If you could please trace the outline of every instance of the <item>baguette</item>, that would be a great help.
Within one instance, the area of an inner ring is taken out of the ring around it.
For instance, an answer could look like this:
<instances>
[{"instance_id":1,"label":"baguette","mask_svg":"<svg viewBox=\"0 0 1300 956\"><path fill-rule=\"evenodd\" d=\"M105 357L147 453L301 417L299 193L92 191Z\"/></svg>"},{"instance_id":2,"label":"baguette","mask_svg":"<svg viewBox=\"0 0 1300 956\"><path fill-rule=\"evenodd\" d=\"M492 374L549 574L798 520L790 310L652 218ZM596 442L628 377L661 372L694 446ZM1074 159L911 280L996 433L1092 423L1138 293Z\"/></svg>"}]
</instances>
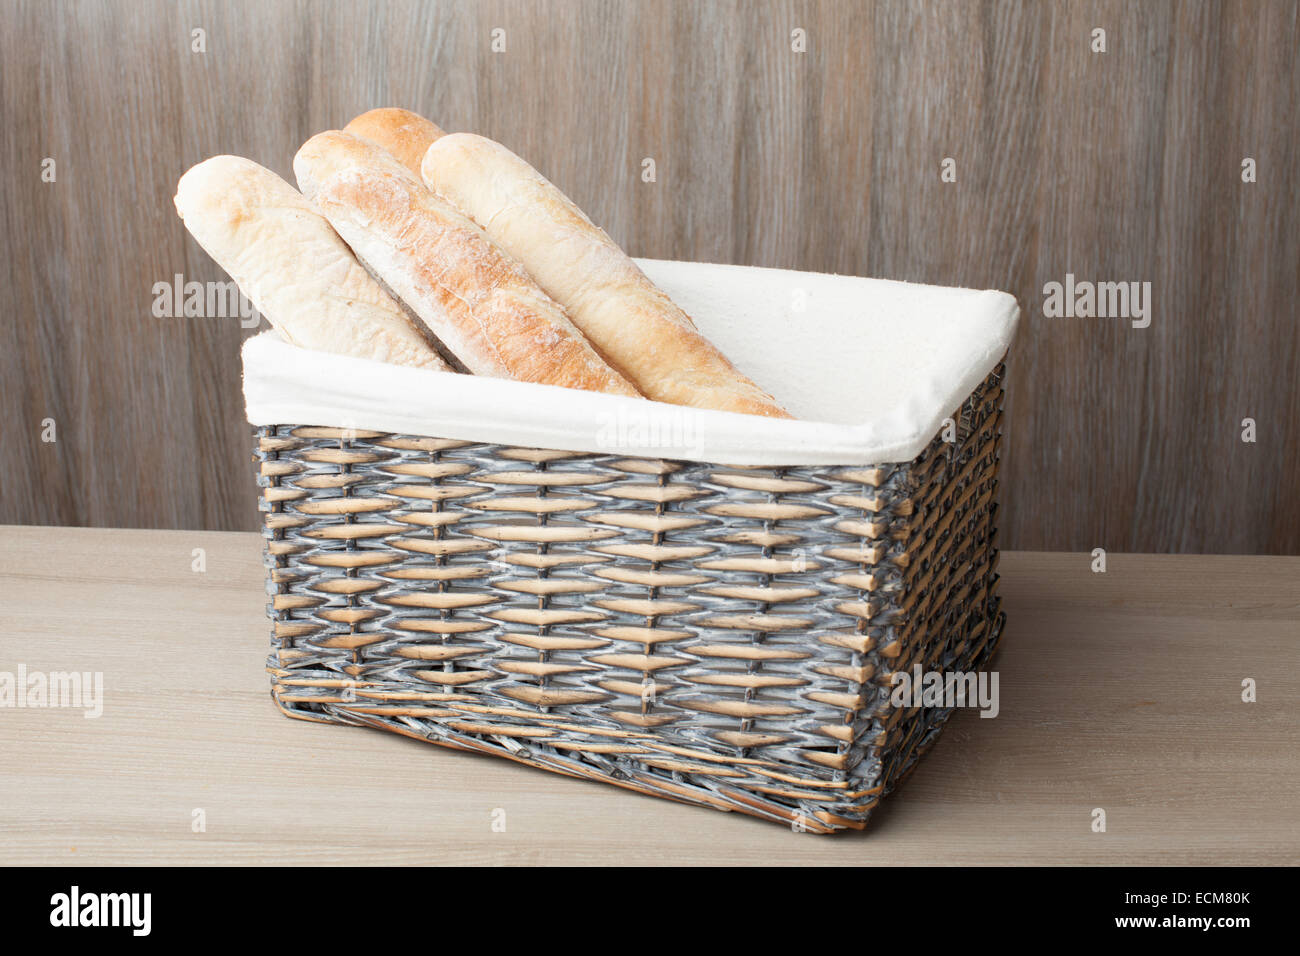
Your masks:
<instances>
[{"instance_id":1,"label":"baguette","mask_svg":"<svg viewBox=\"0 0 1300 956\"><path fill-rule=\"evenodd\" d=\"M450 371L419 328L370 276L325 219L290 184L253 161L233 156L216 156L193 167L180 178L174 200L177 211L196 240L235 281L263 316L290 342L306 348L410 366Z\"/></svg>"},{"instance_id":2,"label":"baguette","mask_svg":"<svg viewBox=\"0 0 1300 956\"><path fill-rule=\"evenodd\" d=\"M632 396L640 394L625 378L609 366L571 322L563 309L547 296L515 261L498 249L480 228L435 194L388 152L365 140L340 130L317 134L298 151L293 164L300 188L317 206L368 269L427 325L435 336L471 373Z\"/></svg>"},{"instance_id":3,"label":"baguette","mask_svg":"<svg viewBox=\"0 0 1300 956\"><path fill-rule=\"evenodd\" d=\"M418 114L399 108L377 108L361 114L348 123L344 130L371 142L389 151L419 179L421 173L421 161L430 144L445 134L438 126Z\"/></svg>"},{"instance_id":4,"label":"baguette","mask_svg":"<svg viewBox=\"0 0 1300 956\"><path fill-rule=\"evenodd\" d=\"M522 159L495 141L471 134L459 133L441 137L428 148L421 167L425 183L480 225L494 241L523 265L544 291L566 308L573 322L620 372L649 398L681 405L786 418L792 417L735 366L697 330L690 318L656 287L607 234L592 223L571 200Z\"/></svg>"}]
</instances>

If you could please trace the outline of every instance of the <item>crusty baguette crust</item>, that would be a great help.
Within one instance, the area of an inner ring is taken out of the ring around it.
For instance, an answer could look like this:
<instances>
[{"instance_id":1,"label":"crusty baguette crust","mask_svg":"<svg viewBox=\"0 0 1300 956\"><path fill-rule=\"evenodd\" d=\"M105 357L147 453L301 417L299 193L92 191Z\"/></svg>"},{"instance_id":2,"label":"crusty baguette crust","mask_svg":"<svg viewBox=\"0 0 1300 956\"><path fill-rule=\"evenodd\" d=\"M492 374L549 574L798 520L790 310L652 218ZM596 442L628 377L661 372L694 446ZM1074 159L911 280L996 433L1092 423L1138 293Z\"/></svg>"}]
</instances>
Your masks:
<instances>
[{"instance_id":1,"label":"crusty baguette crust","mask_svg":"<svg viewBox=\"0 0 1300 956\"><path fill-rule=\"evenodd\" d=\"M651 399L688 406L787 418L791 416L735 366L697 330L690 318L656 287L607 234L592 223L571 200L522 159L495 141L471 134L459 133L441 137L428 148L421 169L426 184L483 227L491 238L524 266L541 287L567 310L574 323L618 370Z\"/></svg>"},{"instance_id":2,"label":"crusty baguette crust","mask_svg":"<svg viewBox=\"0 0 1300 956\"><path fill-rule=\"evenodd\" d=\"M290 342L306 348L410 366L446 371L450 370L419 329L394 300L370 276L325 219L287 182L252 161L233 156L216 156L189 169L179 181L174 203L192 236L234 280L263 316Z\"/></svg>"},{"instance_id":3,"label":"crusty baguette crust","mask_svg":"<svg viewBox=\"0 0 1300 956\"><path fill-rule=\"evenodd\" d=\"M387 150L419 178L421 174L421 161L430 144L445 134L439 127L419 114L401 108L377 108L361 114L348 123L345 130Z\"/></svg>"},{"instance_id":4,"label":"crusty baguette crust","mask_svg":"<svg viewBox=\"0 0 1300 956\"><path fill-rule=\"evenodd\" d=\"M625 378L609 366L570 321L564 310L544 293L517 262L497 248L479 227L429 190L390 154L368 141L340 130L316 135L300 149L293 163L299 185L356 253L358 259L421 318L445 347L475 374L634 396L640 394Z\"/></svg>"}]
</instances>

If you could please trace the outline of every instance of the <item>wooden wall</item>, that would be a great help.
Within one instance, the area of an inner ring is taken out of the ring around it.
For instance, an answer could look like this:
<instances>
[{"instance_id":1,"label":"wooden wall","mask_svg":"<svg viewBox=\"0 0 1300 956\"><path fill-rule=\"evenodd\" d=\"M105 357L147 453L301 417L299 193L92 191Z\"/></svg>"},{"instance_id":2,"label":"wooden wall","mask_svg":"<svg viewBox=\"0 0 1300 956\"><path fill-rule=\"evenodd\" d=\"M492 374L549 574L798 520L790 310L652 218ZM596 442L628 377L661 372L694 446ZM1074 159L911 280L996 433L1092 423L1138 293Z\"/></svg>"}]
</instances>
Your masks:
<instances>
[{"instance_id":1,"label":"wooden wall","mask_svg":"<svg viewBox=\"0 0 1300 956\"><path fill-rule=\"evenodd\" d=\"M408 105L451 130L473 130L501 140L540 167L634 255L754 264L1010 290L1026 309L1010 370L1002 525L1006 548L1300 553L1300 370L1296 326L1300 296L1300 33L1295 2L850 3L692 2L183 3L85 2L7 2L0 6L0 162L2 166L0 523L253 529L257 522L237 354L244 331L235 320L154 318L152 287L157 280L225 278L185 232L170 203L177 176L213 153L242 153L288 176L292 154L306 137L376 105ZM1124 319L1045 318L1043 286L1070 273L1082 279L1151 282L1152 325L1136 330ZM640 181L642 158L656 158L658 182ZM506 53L490 51L492 28L506 29ZM1242 183L1242 158L1257 160L1257 182ZM957 182L940 181L943 158L955 159ZM807 52L791 51L793 28L806 30ZM1245 417L1257 421L1257 442L1240 440ZM191 52L193 28L206 31L206 53ZM1090 51L1095 27L1106 30L1106 53ZM40 440L45 418L57 422L57 442ZM55 182L41 181L44 158L55 159Z\"/></svg>"}]
</instances>

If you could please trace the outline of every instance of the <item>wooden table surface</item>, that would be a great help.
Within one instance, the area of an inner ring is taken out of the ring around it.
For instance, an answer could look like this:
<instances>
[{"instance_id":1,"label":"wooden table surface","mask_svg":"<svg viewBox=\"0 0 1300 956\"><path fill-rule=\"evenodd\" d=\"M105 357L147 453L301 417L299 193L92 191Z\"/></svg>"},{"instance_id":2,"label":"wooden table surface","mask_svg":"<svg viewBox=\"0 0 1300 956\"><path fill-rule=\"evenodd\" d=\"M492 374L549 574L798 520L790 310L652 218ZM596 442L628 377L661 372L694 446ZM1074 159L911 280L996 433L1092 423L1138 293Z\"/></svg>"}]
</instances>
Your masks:
<instances>
[{"instance_id":1,"label":"wooden table surface","mask_svg":"<svg viewBox=\"0 0 1300 956\"><path fill-rule=\"evenodd\" d=\"M745 817L681 805L371 730L288 720L272 706L263 667L268 639L259 537L252 534L4 526L0 566L0 672L99 671L104 675L103 714L91 720L75 709L0 708L0 864L493 863L660 864L675 863L896 864L901 863L1276 864L1300 862L1300 641L1300 557L1109 555L1107 573L1092 573L1084 554L1005 553L1001 567L1008 624L999 658L1001 713L994 720L960 711L911 779L878 810L866 832L816 837ZM1091 832L1092 810L1106 809L1107 833ZM1258 703L1241 702L1245 678L1257 681ZM192 571L195 548L205 550L206 572Z\"/></svg>"}]
</instances>

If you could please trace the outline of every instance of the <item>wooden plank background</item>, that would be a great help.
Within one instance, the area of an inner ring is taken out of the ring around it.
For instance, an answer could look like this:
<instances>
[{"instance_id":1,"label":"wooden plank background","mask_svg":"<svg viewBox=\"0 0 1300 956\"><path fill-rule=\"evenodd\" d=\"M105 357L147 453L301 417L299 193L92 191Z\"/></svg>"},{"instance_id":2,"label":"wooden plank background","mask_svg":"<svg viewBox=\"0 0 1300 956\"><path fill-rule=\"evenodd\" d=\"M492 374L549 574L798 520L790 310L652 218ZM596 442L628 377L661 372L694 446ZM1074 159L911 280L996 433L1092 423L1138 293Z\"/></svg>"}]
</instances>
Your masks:
<instances>
[{"instance_id":1,"label":"wooden plank background","mask_svg":"<svg viewBox=\"0 0 1300 956\"><path fill-rule=\"evenodd\" d=\"M233 319L154 319L152 285L178 273L201 282L225 277L186 234L170 203L178 175L215 153L245 154L288 177L292 154L306 137L376 105L408 105L451 130L473 130L504 141L548 174L634 255L754 264L1010 290L1026 309L1010 370L1002 518L1004 547L1023 549L1300 553L1300 363L1296 331L1300 257L1300 36L1296 2L854 3L673 2L193 3L8 2L0 10L0 153L3 188L0 461L0 522L248 530L257 522L237 357L244 331ZM1043 285L1066 277L1153 283L1152 325L1139 331L1123 319L1045 319ZM642 183L640 161L655 158L659 181ZM1106 29L1107 52L1090 52L1092 28ZM1257 160L1258 182L1242 183L1242 158ZM943 158L956 159L957 183L940 182ZM57 421L57 443L40 441L44 418ZM1239 439L1245 417L1257 420L1257 442ZM206 30L207 52L191 52L193 28ZM807 31L807 52L791 51L793 28ZM506 52L489 49L494 27L506 30ZM44 158L56 160L56 182L40 179Z\"/></svg>"}]
</instances>

